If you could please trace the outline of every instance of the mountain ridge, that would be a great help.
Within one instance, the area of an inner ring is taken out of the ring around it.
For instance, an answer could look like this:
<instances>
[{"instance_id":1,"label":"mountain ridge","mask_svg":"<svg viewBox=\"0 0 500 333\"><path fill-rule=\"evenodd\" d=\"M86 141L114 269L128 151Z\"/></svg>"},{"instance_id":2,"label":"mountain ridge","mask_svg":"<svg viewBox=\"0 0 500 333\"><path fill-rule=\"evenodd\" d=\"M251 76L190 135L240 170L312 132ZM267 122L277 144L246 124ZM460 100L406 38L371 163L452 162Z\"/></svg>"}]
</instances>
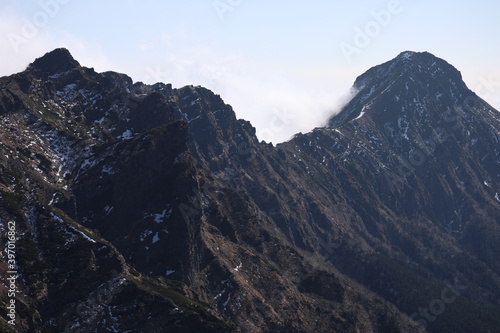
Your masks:
<instances>
[{"instance_id":1,"label":"mountain ridge","mask_svg":"<svg viewBox=\"0 0 500 333\"><path fill-rule=\"evenodd\" d=\"M498 148L495 144L500 129L498 112L467 89L453 68L446 67L437 79L418 69L423 60L415 64L407 81L377 80L377 73L391 64L369 70L355 81L369 82L344 108L330 127L312 130L275 147L258 141L251 123L237 118L230 106L206 88L189 86L177 89L168 84L145 85L119 73L99 73L79 65L66 50L58 49L39 59L24 72L0 80L0 219L18 221L21 242L20 273L30 281L20 285L36 319L20 312L18 322L23 331L79 331L78 325L85 325L87 332L103 329L174 331L314 332L318 331L441 332L495 331L500 325L494 314L499 308L500 265L495 255L500 249L498 223ZM90 284L106 286L107 297L96 298L91 290L63 298L54 292L64 281L64 276L74 285L87 273ZM100 251L113 247L127 269L111 271L91 258L101 258ZM451 282L461 294L441 312L430 305ZM434 61L430 54L402 53L391 63L413 63L409 56ZM58 219L98 241L99 246L67 227L52 229ZM156 301L165 305L166 317L149 311ZM107 310L102 313L92 312L91 320L85 320L89 303ZM66 305L72 326L56 321ZM155 318L149 322L125 320L127 316L147 316ZM59 252L62 260L46 261L47 255ZM66 255L79 264L72 274ZM111 277L121 279L126 287L117 289ZM148 310L126 312L131 303ZM79 253L72 244L77 243L85 250ZM44 239L58 239L53 247ZM37 274L26 267L41 267ZM52 313L40 310L49 305Z\"/></svg>"}]
</instances>

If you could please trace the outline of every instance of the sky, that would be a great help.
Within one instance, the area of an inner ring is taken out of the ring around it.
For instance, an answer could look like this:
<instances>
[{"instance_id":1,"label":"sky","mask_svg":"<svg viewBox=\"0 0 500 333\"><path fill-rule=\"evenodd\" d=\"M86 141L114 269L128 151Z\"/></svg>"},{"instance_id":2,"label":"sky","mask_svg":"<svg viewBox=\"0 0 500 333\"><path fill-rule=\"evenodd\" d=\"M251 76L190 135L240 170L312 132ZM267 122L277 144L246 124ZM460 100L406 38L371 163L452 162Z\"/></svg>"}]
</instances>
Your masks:
<instances>
[{"instance_id":1,"label":"sky","mask_svg":"<svg viewBox=\"0 0 500 333\"><path fill-rule=\"evenodd\" d=\"M326 0L277 0L272 2L260 0L141 0L85 0L0 0L0 77L24 70L33 60L58 47L66 47L83 66L94 68L97 72L112 71L127 73L134 81L171 83L178 88L187 85L200 85L212 90L232 106L238 118L249 120L256 129L259 139L275 143L285 141L298 132L304 133L321 126L349 100L350 88L356 78L371 67L390 60L403 51L427 51L447 61L460 70L467 85L495 108L500 109L500 19L500 0L445 0L441 1L419 0L368 0L348 1Z\"/></svg>"}]
</instances>

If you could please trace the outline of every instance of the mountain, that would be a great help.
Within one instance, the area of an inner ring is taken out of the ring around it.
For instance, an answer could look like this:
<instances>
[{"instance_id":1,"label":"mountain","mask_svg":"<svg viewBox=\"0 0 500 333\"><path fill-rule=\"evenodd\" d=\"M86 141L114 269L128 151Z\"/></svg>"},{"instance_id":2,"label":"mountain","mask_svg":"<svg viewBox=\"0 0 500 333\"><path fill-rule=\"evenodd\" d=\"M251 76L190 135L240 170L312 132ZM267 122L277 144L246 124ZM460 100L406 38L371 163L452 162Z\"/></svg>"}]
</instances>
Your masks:
<instances>
[{"instance_id":1,"label":"mountain","mask_svg":"<svg viewBox=\"0 0 500 333\"><path fill-rule=\"evenodd\" d=\"M391 332L500 332L500 294L499 167L500 114L466 87L457 69L428 53L403 52L393 60L369 70L354 81L355 97L325 126L276 146L258 141L251 123L238 118L221 97L202 87L188 86L178 89L163 83L147 85L115 72L98 73L79 64L66 49L57 49L34 61L24 72L0 79L0 208L1 242L7 250L14 246L15 255L4 251L0 267L5 277L2 292L2 329L21 332ZM15 305L15 326L8 324L12 299ZM12 280L19 293L9 297Z\"/></svg>"}]
</instances>

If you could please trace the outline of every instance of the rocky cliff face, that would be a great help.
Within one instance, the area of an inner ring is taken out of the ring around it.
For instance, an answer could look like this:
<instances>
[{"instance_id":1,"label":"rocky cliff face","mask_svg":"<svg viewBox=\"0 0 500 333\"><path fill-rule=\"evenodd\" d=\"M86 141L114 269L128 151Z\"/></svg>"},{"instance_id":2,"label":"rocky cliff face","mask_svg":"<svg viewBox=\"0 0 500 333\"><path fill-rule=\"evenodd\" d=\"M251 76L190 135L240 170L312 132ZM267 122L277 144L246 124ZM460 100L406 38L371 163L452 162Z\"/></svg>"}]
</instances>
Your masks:
<instances>
[{"instance_id":1,"label":"rocky cliff face","mask_svg":"<svg viewBox=\"0 0 500 333\"><path fill-rule=\"evenodd\" d=\"M207 89L189 86L177 90L166 84L145 85L119 73L98 73L80 66L65 49L57 49L34 61L24 72L0 79L0 216L3 243L8 246L8 223L16 221L17 283L15 329L21 332L99 332L103 331L164 332L359 332L493 332L500 327L496 314L500 311L499 221L500 195L498 170L500 114L466 87L458 71L446 62L427 53L406 52L360 76L354 84L357 94L325 128L319 128L275 147L258 141L251 123L236 118L232 108ZM7 280L1 302L10 303ZM5 252L1 271L10 271Z\"/></svg>"}]
</instances>

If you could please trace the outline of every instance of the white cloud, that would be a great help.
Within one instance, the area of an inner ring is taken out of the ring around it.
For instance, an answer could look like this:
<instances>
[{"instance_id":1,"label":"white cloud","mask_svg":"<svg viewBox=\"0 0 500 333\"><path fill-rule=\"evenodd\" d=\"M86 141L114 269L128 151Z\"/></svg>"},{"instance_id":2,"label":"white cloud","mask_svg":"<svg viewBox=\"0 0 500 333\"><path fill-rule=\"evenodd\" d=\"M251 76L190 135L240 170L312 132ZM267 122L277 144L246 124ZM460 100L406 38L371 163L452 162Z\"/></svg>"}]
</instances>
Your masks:
<instances>
[{"instance_id":1,"label":"white cloud","mask_svg":"<svg viewBox=\"0 0 500 333\"><path fill-rule=\"evenodd\" d=\"M341 106L350 98L349 91L353 78L345 79L344 76L349 73L339 69L313 65L299 70L289 65L279 66L272 66L260 64L250 61L243 61L244 66L226 68L216 80L217 89L228 103L232 105L239 117L250 120L256 128L259 139L275 143L286 141L299 132L306 133L317 127L325 126L329 118L340 110Z\"/></svg>"},{"instance_id":2,"label":"white cloud","mask_svg":"<svg viewBox=\"0 0 500 333\"><path fill-rule=\"evenodd\" d=\"M281 69L277 71L267 67L249 63L247 72L230 71L220 83L223 96L235 108L237 115L250 121L257 129L257 136L262 140L275 143L287 140L299 132L309 132L315 127L324 126L328 118L333 114L339 92L334 89L332 82L310 81L304 76Z\"/></svg>"}]
</instances>

